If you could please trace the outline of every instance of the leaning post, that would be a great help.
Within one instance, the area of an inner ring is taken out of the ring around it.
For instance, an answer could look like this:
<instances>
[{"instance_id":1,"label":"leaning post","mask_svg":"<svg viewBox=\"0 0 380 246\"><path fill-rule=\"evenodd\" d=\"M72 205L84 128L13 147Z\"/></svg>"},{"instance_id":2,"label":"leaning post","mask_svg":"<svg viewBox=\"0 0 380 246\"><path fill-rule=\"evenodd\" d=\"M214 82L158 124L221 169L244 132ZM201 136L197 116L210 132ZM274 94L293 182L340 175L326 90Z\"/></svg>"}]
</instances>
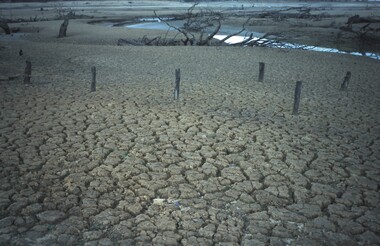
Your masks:
<instances>
[{"instance_id":1,"label":"leaning post","mask_svg":"<svg viewBox=\"0 0 380 246\"><path fill-rule=\"evenodd\" d=\"M293 111L293 115L298 115L299 113L300 97L301 95L302 81L297 81L296 84L294 99Z\"/></svg>"},{"instance_id":2,"label":"leaning post","mask_svg":"<svg viewBox=\"0 0 380 246\"><path fill-rule=\"evenodd\" d=\"M342 82L340 90L343 91L347 90L350 78L351 78L351 73L349 70L346 74L346 76L344 78L343 82Z\"/></svg>"},{"instance_id":3,"label":"leaning post","mask_svg":"<svg viewBox=\"0 0 380 246\"><path fill-rule=\"evenodd\" d=\"M30 61L28 60L26 60L26 65L24 75L24 82L25 84L29 84L31 83L31 79L32 65Z\"/></svg>"}]
</instances>

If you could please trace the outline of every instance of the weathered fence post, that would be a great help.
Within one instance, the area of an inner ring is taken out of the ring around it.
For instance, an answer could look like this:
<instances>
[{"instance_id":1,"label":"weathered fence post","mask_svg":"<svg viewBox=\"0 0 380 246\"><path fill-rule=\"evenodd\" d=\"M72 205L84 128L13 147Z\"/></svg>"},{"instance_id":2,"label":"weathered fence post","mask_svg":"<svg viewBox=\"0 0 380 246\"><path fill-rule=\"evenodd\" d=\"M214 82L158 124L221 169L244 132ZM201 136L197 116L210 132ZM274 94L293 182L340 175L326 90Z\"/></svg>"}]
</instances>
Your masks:
<instances>
[{"instance_id":1,"label":"weathered fence post","mask_svg":"<svg viewBox=\"0 0 380 246\"><path fill-rule=\"evenodd\" d=\"M91 68L92 76L91 91L92 92L96 91L96 67L94 66L92 67Z\"/></svg>"},{"instance_id":2,"label":"weathered fence post","mask_svg":"<svg viewBox=\"0 0 380 246\"><path fill-rule=\"evenodd\" d=\"M25 84L29 84L31 83L31 79L32 65L30 61L28 60L26 60L26 65L24 75L24 82Z\"/></svg>"},{"instance_id":3,"label":"weathered fence post","mask_svg":"<svg viewBox=\"0 0 380 246\"><path fill-rule=\"evenodd\" d=\"M293 115L298 115L299 113L300 98L302 85L302 81L297 81L296 84L294 99L293 111Z\"/></svg>"},{"instance_id":4,"label":"weathered fence post","mask_svg":"<svg viewBox=\"0 0 380 246\"><path fill-rule=\"evenodd\" d=\"M265 68L265 64L264 62L260 62L259 65L259 75L258 80L259 82L263 82L264 78Z\"/></svg>"},{"instance_id":5,"label":"weathered fence post","mask_svg":"<svg viewBox=\"0 0 380 246\"><path fill-rule=\"evenodd\" d=\"M346 74L346 75L341 85L341 86L340 90L343 91L347 90L350 78L351 78L351 73L349 70Z\"/></svg>"},{"instance_id":6,"label":"weathered fence post","mask_svg":"<svg viewBox=\"0 0 380 246\"><path fill-rule=\"evenodd\" d=\"M177 100L179 99L180 87L180 69L176 69L175 71L175 75L176 79L175 82L174 95L174 99Z\"/></svg>"},{"instance_id":7,"label":"weathered fence post","mask_svg":"<svg viewBox=\"0 0 380 246\"><path fill-rule=\"evenodd\" d=\"M59 32L58 38L61 38L66 36L67 28L69 24L69 16L66 16L63 23L61 24Z\"/></svg>"}]
</instances>

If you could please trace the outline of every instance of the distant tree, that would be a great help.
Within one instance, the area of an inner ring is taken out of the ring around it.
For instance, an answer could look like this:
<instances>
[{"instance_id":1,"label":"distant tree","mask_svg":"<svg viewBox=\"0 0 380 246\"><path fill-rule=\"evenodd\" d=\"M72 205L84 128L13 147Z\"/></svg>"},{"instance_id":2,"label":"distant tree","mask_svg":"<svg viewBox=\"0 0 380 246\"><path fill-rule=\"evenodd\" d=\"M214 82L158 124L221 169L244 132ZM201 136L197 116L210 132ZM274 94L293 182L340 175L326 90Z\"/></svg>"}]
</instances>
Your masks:
<instances>
[{"instance_id":1,"label":"distant tree","mask_svg":"<svg viewBox=\"0 0 380 246\"><path fill-rule=\"evenodd\" d=\"M174 29L185 37L181 40L184 45L194 45L203 46L210 45L210 43L221 28L224 17L222 13L210 10L199 9L201 10L195 12L195 8L199 3L197 0L187 11L185 18L185 22L182 27L177 27L172 25L166 20L161 18L154 12L159 19L170 27ZM241 30L228 36L219 43L222 43L229 38L233 36L237 35L241 33L245 30L245 26L250 18L244 23L244 24Z\"/></svg>"},{"instance_id":2,"label":"distant tree","mask_svg":"<svg viewBox=\"0 0 380 246\"><path fill-rule=\"evenodd\" d=\"M65 37L67 32L67 28L69 24L69 20L70 18L73 14L74 13L70 12L64 17L64 20L60 27L58 38L60 38Z\"/></svg>"},{"instance_id":3,"label":"distant tree","mask_svg":"<svg viewBox=\"0 0 380 246\"><path fill-rule=\"evenodd\" d=\"M8 25L6 21L4 20L0 20L0 28L2 28L7 35L11 34L11 30Z\"/></svg>"}]
</instances>

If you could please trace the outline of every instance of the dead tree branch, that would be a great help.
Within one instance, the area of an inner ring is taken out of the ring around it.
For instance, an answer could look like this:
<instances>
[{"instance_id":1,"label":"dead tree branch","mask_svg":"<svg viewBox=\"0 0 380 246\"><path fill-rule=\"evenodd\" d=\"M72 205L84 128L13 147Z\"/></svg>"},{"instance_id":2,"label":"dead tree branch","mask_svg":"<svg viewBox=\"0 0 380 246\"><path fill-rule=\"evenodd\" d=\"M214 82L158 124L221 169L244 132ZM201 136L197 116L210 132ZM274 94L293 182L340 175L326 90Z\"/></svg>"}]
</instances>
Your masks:
<instances>
[{"instance_id":1,"label":"dead tree branch","mask_svg":"<svg viewBox=\"0 0 380 246\"><path fill-rule=\"evenodd\" d=\"M182 41L184 45L188 45L190 42L191 46L194 42L195 38L195 36L188 32L182 29L170 24L169 22L157 15L156 11L154 11L155 16L161 21L163 22L171 28L172 28L179 32L185 36L185 40L182 40Z\"/></svg>"},{"instance_id":2,"label":"dead tree branch","mask_svg":"<svg viewBox=\"0 0 380 246\"><path fill-rule=\"evenodd\" d=\"M208 37L204 40L200 40L197 44L201 46L206 45L210 44L209 43L213 38L219 31L221 27L221 23L220 19L216 20L218 21L218 25L217 26L211 34L207 36Z\"/></svg>"},{"instance_id":3,"label":"dead tree branch","mask_svg":"<svg viewBox=\"0 0 380 246\"><path fill-rule=\"evenodd\" d=\"M187 11L185 18L185 22L182 27L177 27L171 24L163 18L162 18L154 11L155 16L161 21L171 28L177 31L183 35L182 43L185 45L195 45L202 46L209 45L211 41L214 37L220 30L222 23L223 16L220 12L216 12L209 10L205 11L201 9L199 12L195 12L195 8L198 4L196 1ZM212 31L209 30L213 25L215 27ZM205 39L204 37L207 32L209 32Z\"/></svg>"}]
</instances>

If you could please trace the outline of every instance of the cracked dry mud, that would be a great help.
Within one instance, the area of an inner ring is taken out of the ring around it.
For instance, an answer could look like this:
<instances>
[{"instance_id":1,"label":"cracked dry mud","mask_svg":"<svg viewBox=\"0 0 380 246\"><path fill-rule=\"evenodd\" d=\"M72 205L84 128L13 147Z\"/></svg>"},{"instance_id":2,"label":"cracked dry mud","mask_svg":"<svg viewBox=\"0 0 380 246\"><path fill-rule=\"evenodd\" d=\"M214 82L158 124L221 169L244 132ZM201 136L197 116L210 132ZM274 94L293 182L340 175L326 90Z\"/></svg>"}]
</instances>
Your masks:
<instances>
[{"instance_id":1,"label":"cracked dry mud","mask_svg":"<svg viewBox=\"0 0 380 246\"><path fill-rule=\"evenodd\" d=\"M0 199L0 244L23 245L150 245L299 245L380 245L380 200L379 187L380 139L379 74L373 72L379 63L372 60L299 51L285 52L267 49L162 47L96 47L97 53L88 56L94 47L82 47L29 43L31 57L41 57L33 66L33 85L23 85L21 79L0 83L1 102L0 141L1 184ZM303 90L300 117L290 115L295 81L301 74L305 81ZM172 84L177 66L183 71L180 101L172 101ZM265 83L256 82L256 64L264 60L269 64ZM14 67L24 67L24 61L12 56L17 47L0 51ZM348 67L354 75L348 92L338 92L339 86ZM98 66L98 91L89 93L91 64ZM233 64L220 57L227 57L240 63ZM330 60L328 64L319 63L319 59Z\"/></svg>"}]
</instances>

